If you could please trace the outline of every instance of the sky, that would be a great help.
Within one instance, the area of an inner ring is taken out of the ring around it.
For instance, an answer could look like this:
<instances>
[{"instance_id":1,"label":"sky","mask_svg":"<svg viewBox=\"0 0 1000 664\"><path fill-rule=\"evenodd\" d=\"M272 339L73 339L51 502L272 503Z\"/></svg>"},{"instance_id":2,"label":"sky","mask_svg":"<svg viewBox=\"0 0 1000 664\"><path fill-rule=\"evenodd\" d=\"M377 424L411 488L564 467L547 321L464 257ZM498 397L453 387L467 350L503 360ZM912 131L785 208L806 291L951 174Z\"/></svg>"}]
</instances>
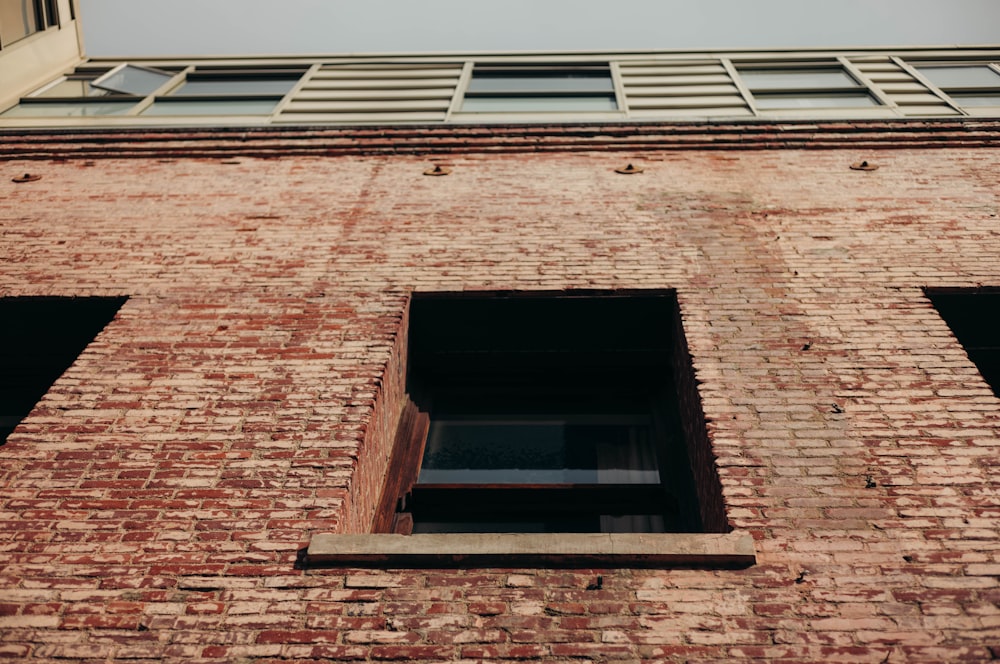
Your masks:
<instances>
[{"instance_id":1,"label":"sky","mask_svg":"<svg viewBox=\"0 0 1000 664\"><path fill-rule=\"evenodd\" d=\"M633 50L787 48L818 46L982 45L1000 43L1000 0L621 0L613 4L605 0L232 0L80 0L86 51L90 56L127 56L257 54L340 54L345 53L522 50Z\"/></svg>"}]
</instances>

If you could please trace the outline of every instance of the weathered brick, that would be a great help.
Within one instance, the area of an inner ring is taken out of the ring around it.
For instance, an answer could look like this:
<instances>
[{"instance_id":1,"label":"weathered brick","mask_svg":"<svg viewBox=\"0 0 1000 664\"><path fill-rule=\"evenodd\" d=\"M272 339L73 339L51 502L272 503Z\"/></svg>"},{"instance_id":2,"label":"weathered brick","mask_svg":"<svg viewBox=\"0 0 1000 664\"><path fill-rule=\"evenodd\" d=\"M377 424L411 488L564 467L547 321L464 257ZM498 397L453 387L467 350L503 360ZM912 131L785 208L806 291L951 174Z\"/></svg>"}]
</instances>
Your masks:
<instances>
[{"instance_id":1,"label":"weathered brick","mask_svg":"<svg viewBox=\"0 0 1000 664\"><path fill-rule=\"evenodd\" d=\"M374 142L406 143L400 133L328 133L322 157L297 144L283 155L223 165L212 154L236 149L225 135L141 131L101 148L83 135L3 136L9 171L39 170L44 187L0 181L2 295L129 295L119 315L56 384L3 447L0 516L0 656L43 659L518 659L877 661L986 661L997 646L997 402L921 289L1000 287L996 225L1000 199L996 151L959 145L962 134L995 142L995 125L966 120L918 127L902 122L712 126L608 126L608 148L597 145L600 129L465 128L463 148L437 149L455 168L448 178L423 178L424 156L380 153ZM755 536L759 564L746 569L297 569L296 554L315 532L362 532L367 528L384 479L404 362L401 326L411 291L676 289L694 372L684 409L704 411L706 452L721 477L721 507L729 524ZM79 146L94 164L67 150L61 159L12 160L10 150L43 149ZM629 178L612 173L624 140L644 140L629 157L647 168ZM933 151L902 144L903 128L953 143ZM869 174L848 170L860 151L883 167ZM844 141L878 132L892 149ZM239 145L263 145L282 136L249 132ZM170 144L170 162L138 152Z\"/></svg>"}]
</instances>

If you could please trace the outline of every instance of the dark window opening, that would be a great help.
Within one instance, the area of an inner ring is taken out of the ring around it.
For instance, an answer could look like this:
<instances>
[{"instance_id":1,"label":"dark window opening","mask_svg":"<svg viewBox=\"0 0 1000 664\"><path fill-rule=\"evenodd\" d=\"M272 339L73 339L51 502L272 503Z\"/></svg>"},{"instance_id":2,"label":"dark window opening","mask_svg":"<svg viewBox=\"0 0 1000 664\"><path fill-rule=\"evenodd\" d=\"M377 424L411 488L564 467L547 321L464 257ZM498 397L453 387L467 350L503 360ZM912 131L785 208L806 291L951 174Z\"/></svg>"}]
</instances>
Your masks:
<instances>
[{"instance_id":1,"label":"dark window opening","mask_svg":"<svg viewBox=\"0 0 1000 664\"><path fill-rule=\"evenodd\" d=\"M11 297L0 299L0 444L2 444L20 421L26 417L37 402L97 335L112 320L126 298L90 297L73 298Z\"/></svg>"},{"instance_id":2,"label":"dark window opening","mask_svg":"<svg viewBox=\"0 0 1000 664\"><path fill-rule=\"evenodd\" d=\"M948 325L996 396L1000 398L1000 291L980 291L928 291L927 295L938 312Z\"/></svg>"},{"instance_id":3,"label":"dark window opening","mask_svg":"<svg viewBox=\"0 0 1000 664\"><path fill-rule=\"evenodd\" d=\"M374 527L375 532L428 533L453 532L696 532L728 530L724 521L705 511L694 478L714 474L692 469L691 442L683 424L676 372L680 329L676 300L671 292L648 294L415 295L410 305L407 386L410 402L399 426L391 468Z\"/></svg>"}]
</instances>

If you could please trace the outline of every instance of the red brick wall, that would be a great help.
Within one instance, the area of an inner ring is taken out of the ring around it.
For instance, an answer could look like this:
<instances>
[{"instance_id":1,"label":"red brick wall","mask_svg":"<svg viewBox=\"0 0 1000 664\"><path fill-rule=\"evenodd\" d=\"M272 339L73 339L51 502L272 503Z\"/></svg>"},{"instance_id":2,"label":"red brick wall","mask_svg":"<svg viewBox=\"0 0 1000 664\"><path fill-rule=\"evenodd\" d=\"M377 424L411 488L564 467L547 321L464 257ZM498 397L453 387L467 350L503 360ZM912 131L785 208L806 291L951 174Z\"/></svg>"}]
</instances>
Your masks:
<instances>
[{"instance_id":1,"label":"red brick wall","mask_svg":"<svg viewBox=\"0 0 1000 664\"><path fill-rule=\"evenodd\" d=\"M475 153L453 154L449 177L423 177L428 161L416 156L372 156L188 157L176 136L168 149L143 158L45 161L37 140L28 160L7 160L0 181L0 295L129 295L118 317L55 386L0 452L0 657L217 661L264 659L727 661L740 658L879 662L985 660L1000 652L1000 556L997 458L1000 406L921 292L923 286L1000 286L1000 156L990 148L671 151ZM676 288L731 526L756 536L759 564L744 570L296 569L296 557L314 532L362 532L371 515L399 402L392 356L410 290ZM640 176L615 175L626 160L647 168ZM860 158L881 165L875 173L848 170ZM42 175L38 183L14 184L10 178L28 171ZM600 573L603 589L586 590Z\"/></svg>"}]
</instances>

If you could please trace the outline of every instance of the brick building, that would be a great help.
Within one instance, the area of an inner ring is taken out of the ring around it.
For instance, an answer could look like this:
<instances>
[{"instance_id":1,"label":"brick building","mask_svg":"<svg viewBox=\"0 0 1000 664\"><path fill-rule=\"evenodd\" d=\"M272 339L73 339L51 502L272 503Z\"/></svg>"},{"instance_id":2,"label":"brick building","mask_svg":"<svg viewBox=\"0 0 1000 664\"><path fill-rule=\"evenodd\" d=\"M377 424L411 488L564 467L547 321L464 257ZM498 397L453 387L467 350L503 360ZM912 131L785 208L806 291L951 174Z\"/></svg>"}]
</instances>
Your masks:
<instances>
[{"instance_id":1,"label":"brick building","mask_svg":"<svg viewBox=\"0 0 1000 664\"><path fill-rule=\"evenodd\" d=\"M0 456L0 656L33 660L358 661L986 661L1000 656L997 344L1000 279L998 49L874 50L845 52L666 53L111 61L72 59L46 63L7 100L0 125L4 433ZM463 475L427 451L464 426L489 457L499 430L529 437L558 419L570 448L594 433L630 438L628 459L557 460L534 470L494 459ZM74 22L52 22L0 51L0 66L68 30Z\"/></svg>"}]
</instances>

